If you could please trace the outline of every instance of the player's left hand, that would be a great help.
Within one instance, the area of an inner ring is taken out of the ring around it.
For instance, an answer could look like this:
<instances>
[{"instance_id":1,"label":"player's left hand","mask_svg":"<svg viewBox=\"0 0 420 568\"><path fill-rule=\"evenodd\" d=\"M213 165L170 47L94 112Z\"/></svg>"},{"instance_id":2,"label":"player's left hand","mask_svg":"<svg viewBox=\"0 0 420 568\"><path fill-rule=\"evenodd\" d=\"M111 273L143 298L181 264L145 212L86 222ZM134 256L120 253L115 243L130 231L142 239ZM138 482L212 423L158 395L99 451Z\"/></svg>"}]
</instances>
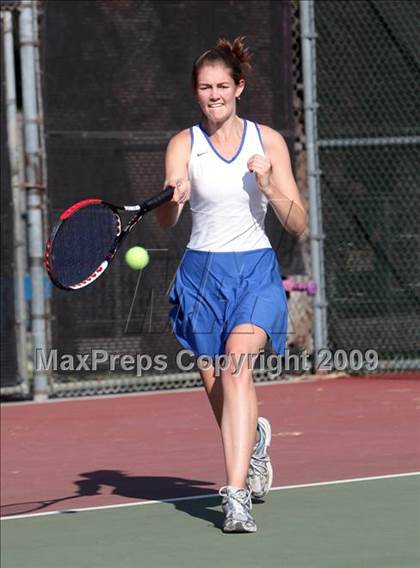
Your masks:
<instances>
[{"instance_id":1,"label":"player's left hand","mask_svg":"<svg viewBox=\"0 0 420 568\"><path fill-rule=\"evenodd\" d=\"M250 172L254 172L255 173L257 185L260 191L263 193L269 188L271 175L272 167L271 161L267 157L255 154L247 161L247 166Z\"/></svg>"}]
</instances>

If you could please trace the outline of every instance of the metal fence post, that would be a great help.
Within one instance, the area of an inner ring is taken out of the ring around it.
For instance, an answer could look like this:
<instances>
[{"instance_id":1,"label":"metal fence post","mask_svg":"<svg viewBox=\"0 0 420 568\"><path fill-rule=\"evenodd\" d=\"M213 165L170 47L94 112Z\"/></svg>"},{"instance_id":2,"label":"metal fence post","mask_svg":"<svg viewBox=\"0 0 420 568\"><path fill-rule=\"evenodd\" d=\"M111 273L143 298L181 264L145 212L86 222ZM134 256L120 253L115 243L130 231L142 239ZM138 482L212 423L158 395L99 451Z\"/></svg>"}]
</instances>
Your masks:
<instances>
[{"instance_id":1,"label":"metal fence post","mask_svg":"<svg viewBox=\"0 0 420 568\"><path fill-rule=\"evenodd\" d=\"M327 323L323 247L324 236L322 226L322 219L319 178L320 173L318 161L317 134L317 110L316 77L314 6L313 0L301 0L300 4L301 16L302 57L304 92L305 131L307 168L308 172L309 212L312 274L317 286L317 291L314 301L314 322L313 326L314 348L314 366L316 371L318 364L318 356L321 349L327 347Z\"/></svg>"},{"instance_id":2,"label":"metal fence post","mask_svg":"<svg viewBox=\"0 0 420 568\"><path fill-rule=\"evenodd\" d=\"M26 266L26 240L24 223L22 218L21 197L21 179L18 152L18 131L19 127L17 117L16 87L13 22L12 11L6 10L2 13L5 72L5 85L8 151L10 164L12 199L13 203L13 233L14 255L14 277L16 324L17 356L17 368L19 379L23 382L19 385L21 393L25 394L29 393L27 361L27 338L26 334L27 318L24 285L24 281Z\"/></svg>"},{"instance_id":3,"label":"metal fence post","mask_svg":"<svg viewBox=\"0 0 420 568\"><path fill-rule=\"evenodd\" d=\"M44 189L42 183L38 106L36 87L35 60L35 47L37 38L34 37L33 16L33 2L26 0L21 3L21 12L19 20L21 62L22 72L22 87L25 149L28 222L29 254L29 266L31 283L32 350L35 358L35 353L40 351L46 353L47 348L43 258L44 241L43 236L43 204L42 193ZM45 370L38 370L34 365L34 400L38 401L45 400L48 396L48 382Z\"/></svg>"}]
</instances>

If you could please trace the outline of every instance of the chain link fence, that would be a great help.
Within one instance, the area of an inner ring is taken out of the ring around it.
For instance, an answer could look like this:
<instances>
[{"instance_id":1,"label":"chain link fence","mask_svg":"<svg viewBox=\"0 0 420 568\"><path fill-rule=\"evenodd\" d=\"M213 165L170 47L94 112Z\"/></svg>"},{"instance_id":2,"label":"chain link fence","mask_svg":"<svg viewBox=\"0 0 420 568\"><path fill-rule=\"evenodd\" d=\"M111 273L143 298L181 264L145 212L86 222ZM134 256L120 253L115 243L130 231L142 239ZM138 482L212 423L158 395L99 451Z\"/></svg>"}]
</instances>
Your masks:
<instances>
[{"instance_id":1,"label":"chain link fence","mask_svg":"<svg viewBox=\"0 0 420 568\"><path fill-rule=\"evenodd\" d=\"M115 202L135 202L160 188L164 151L169 138L178 130L198 121L187 82L192 59L220 36L246 35L254 56L255 69L241 103L240 114L280 130L288 143L297 183L305 201L309 201L308 146L305 124L302 12L306 2L312 5L315 29L313 70L317 129L318 175L322 222L329 353L377 350L380 370L420 369L420 241L418 215L420 196L420 121L417 91L420 77L419 30L420 3L410 0L349 2L296 0L288 2L141 2L100 0L90 1L39 1L40 40L48 165L48 216L51 221L73 201L94 194ZM167 352L174 355L178 347L169 330L161 333L167 322L166 292L190 231L189 216L168 235L146 218L140 244L153 250L157 241L166 254L156 250L140 284L149 291L159 282L160 301L152 300L158 334L144 333L150 313L150 294L143 295L133 305L131 292L137 288L137 274L127 269L120 256L107 277L75 296L55 290L49 302L52 320L50 346L62 353L86 353L98 347L110 353ZM266 226L282 266L289 293L289 353L314 355L314 308L318 307L311 286L311 238L309 231L297 242L276 233L277 221L269 213ZM179 373L173 365L165 374L153 374L60 372L50 376L50 396L70 396L200 386L198 372ZM279 380L289 375L256 367L255 381ZM2 289L3 303L11 307L11 284ZM2 236L12 213L3 207ZM1 2L17 15L20 2ZM7 264L12 250L3 238ZM17 366L12 345L10 362ZM161 45L162 28L168 41ZM3 333L3 342L14 337Z\"/></svg>"},{"instance_id":2,"label":"chain link fence","mask_svg":"<svg viewBox=\"0 0 420 568\"><path fill-rule=\"evenodd\" d=\"M318 102L318 143L323 225L329 348L333 350L377 350L380 370L420 369L420 184L420 107L418 103L418 89L420 82L420 2L407 0L382 2L374 0L338 2L326 0L314 3L316 39L316 78Z\"/></svg>"},{"instance_id":3,"label":"chain link fence","mask_svg":"<svg viewBox=\"0 0 420 568\"><path fill-rule=\"evenodd\" d=\"M47 139L49 214L51 222L73 201L94 194L114 203L134 203L156 192L162 183L165 147L170 137L178 131L199 121L199 112L190 91L190 74L193 59L221 37L233 38L244 34L254 55L254 69L240 103L239 115L273 126L283 134L293 157L294 132L292 97L290 6L289 2L156 2L85 2L73 1L45 2L41 39L43 57L46 131ZM151 252L151 262L137 283L138 273L129 270L124 262L124 249L114 262L108 275L89 288L70 294L54 289L52 300L52 343L59 353L88 355L95 349L132 356L147 354L154 359L159 353L166 353L168 365L163 374L146 369L139 378L118 368L107 373L108 361L95 373L60 369L51 377L52 395L59 396L194 386L202 384L197 372L181 372L175 358L180 349L168 325L168 289L187 242L191 224L188 210L177 226L169 232L158 227L153 216L146 217L141 227L125 246L132 246L134 237ZM281 230L273 213L268 211L266 227L285 276L302 274L303 268L300 243ZM256 372L256 381L268 377L262 372ZM258 28L266 30L264 35L257 33Z\"/></svg>"}]
</instances>

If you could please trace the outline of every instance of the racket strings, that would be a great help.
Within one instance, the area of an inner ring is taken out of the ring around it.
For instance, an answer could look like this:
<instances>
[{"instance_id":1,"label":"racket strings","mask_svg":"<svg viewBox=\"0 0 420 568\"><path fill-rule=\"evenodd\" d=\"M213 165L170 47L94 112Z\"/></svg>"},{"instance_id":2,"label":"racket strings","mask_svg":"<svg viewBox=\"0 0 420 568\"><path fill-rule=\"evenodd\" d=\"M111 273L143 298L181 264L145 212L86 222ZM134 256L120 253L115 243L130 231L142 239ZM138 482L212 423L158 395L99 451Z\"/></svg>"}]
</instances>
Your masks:
<instances>
[{"instance_id":1,"label":"racket strings","mask_svg":"<svg viewBox=\"0 0 420 568\"><path fill-rule=\"evenodd\" d=\"M51 268L54 278L63 286L68 287L81 283L94 273L99 266L110 256L115 248L116 238L121 232L121 219L111 208L103 204L92 204L77 211L63 221L55 236L52 246L50 257Z\"/></svg>"}]
</instances>

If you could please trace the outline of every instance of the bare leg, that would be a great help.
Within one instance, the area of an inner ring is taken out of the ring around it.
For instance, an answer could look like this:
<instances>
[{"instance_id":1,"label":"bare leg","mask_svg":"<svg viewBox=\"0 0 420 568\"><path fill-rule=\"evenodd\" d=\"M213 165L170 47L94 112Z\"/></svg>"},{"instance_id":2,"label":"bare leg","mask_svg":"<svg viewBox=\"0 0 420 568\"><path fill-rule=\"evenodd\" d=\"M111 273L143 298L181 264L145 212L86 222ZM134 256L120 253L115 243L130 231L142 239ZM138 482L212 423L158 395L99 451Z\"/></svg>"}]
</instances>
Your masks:
<instances>
[{"instance_id":1,"label":"bare leg","mask_svg":"<svg viewBox=\"0 0 420 568\"><path fill-rule=\"evenodd\" d=\"M204 370L205 369L200 370L200 373L206 392L219 428L221 427L222 414L223 408L223 391L220 377L215 377L213 368Z\"/></svg>"},{"instance_id":2,"label":"bare leg","mask_svg":"<svg viewBox=\"0 0 420 568\"><path fill-rule=\"evenodd\" d=\"M223 409L223 391L221 377L215 377L213 368L206 370L200 370L200 374L218 426L221 428L222 415ZM258 443L258 433L256 430L255 435L254 444Z\"/></svg>"},{"instance_id":3,"label":"bare leg","mask_svg":"<svg viewBox=\"0 0 420 568\"><path fill-rule=\"evenodd\" d=\"M252 449L256 439L257 417L258 419L257 399L252 376L252 368L248 355L257 353L264 345L266 341L266 334L264 330L251 324L241 324L234 329L228 339L226 346L226 352L234 362L238 363L243 355L243 363L238 371L233 364L221 373L221 380L223 399L223 410L221 418L221 430L224 449L227 480L227 485L246 488L246 480ZM219 393L215 391L215 398Z\"/></svg>"}]
</instances>

